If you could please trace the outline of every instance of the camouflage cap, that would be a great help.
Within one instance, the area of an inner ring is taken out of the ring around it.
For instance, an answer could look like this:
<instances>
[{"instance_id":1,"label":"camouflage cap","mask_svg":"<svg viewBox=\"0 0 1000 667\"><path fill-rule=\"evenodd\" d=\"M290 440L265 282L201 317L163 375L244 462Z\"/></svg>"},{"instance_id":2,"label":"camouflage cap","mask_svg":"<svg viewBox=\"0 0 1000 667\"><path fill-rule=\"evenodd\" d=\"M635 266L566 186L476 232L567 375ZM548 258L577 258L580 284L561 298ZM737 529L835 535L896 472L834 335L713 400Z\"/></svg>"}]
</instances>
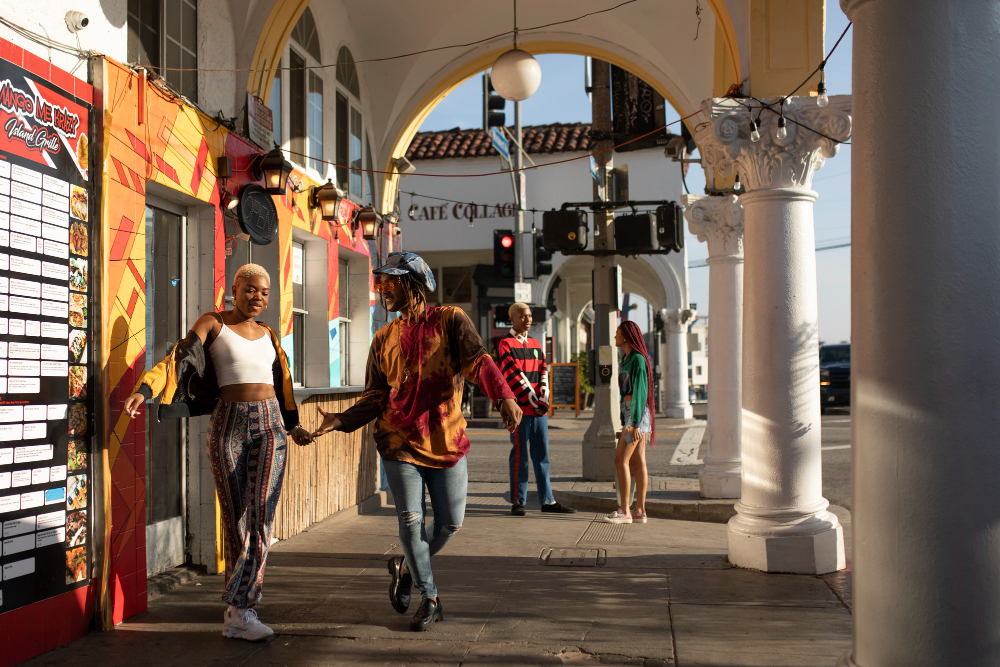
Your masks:
<instances>
[{"instance_id":1,"label":"camouflage cap","mask_svg":"<svg viewBox=\"0 0 1000 667\"><path fill-rule=\"evenodd\" d=\"M432 271L425 261L418 254L410 252L393 252L388 255L385 264L373 270L373 274L403 275L409 273L422 285L425 290L432 292L436 290L436 281Z\"/></svg>"}]
</instances>

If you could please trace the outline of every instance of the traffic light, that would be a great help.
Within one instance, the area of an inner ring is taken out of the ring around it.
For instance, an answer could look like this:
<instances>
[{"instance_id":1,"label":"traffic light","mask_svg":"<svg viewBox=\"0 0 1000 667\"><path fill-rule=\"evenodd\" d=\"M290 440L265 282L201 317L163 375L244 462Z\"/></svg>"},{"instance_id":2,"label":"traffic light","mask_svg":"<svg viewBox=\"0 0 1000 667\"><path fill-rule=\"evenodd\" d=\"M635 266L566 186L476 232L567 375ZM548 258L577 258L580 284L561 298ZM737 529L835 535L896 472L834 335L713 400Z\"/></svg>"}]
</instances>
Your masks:
<instances>
[{"instance_id":1,"label":"traffic light","mask_svg":"<svg viewBox=\"0 0 1000 667\"><path fill-rule=\"evenodd\" d=\"M580 250L586 248L588 238L587 217L586 213L580 210L553 210L543 213L542 220L542 231L543 247L551 251Z\"/></svg>"},{"instance_id":2,"label":"traffic light","mask_svg":"<svg viewBox=\"0 0 1000 667\"><path fill-rule=\"evenodd\" d=\"M553 254L544 247L544 240L541 234L533 234L533 239L534 257L533 255L534 276L537 277L544 275L551 275L553 270L551 262Z\"/></svg>"},{"instance_id":3,"label":"traffic light","mask_svg":"<svg viewBox=\"0 0 1000 667\"><path fill-rule=\"evenodd\" d=\"M616 217L614 227L615 249L619 252L625 254L638 254L658 250L659 246L657 232L657 219L649 213L636 213L638 214L621 215Z\"/></svg>"},{"instance_id":4,"label":"traffic light","mask_svg":"<svg viewBox=\"0 0 1000 667\"><path fill-rule=\"evenodd\" d=\"M509 281L513 281L515 277L515 255L517 250L515 240L515 236L513 232L509 230L494 230L494 268L495 276L498 280Z\"/></svg>"},{"instance_id":5,"label":"traffic light","mask_svg":"<svg viewBox=\"0 0 1000 667\"><path fill-rule=\"evenodd\" d=\"M683 211L680 205L675 203L658 207L656 211L657 231L657 237L661 249L679 252L684 248Z\"/></svg>"},{"instance_id":6,"label":"traffic light","mask_svg":"<svg viewBox=\"0 0 1000 667\"><path fill-rule=\"evenodd\" d=\"M491 81L490 73L486 72L483 76L483 128L488 132L490 127L501 127L505 126L505 111L506 100L496 93Z\"/></svg>"}]
</instances>

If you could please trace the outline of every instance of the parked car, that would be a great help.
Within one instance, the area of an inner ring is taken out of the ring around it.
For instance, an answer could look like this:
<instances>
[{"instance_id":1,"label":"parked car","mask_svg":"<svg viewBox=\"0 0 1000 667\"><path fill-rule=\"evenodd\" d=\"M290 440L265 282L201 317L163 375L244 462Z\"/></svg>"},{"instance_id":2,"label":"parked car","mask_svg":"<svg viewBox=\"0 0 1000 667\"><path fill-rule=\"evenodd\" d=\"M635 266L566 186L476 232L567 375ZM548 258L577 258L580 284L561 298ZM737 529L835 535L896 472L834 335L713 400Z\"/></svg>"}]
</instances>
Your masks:
<instances>
[{"instance_id":1,"label":"parked car","mask_svg":"<svg viewBox=\"0 0 1000 667\"><path fill-rule=\"evenodd\" d=\"M829 344L820 346L819 355L821 402L821 413L826 414L829 407L850 406L850 344Z\"/></svg>"}]
</instances>

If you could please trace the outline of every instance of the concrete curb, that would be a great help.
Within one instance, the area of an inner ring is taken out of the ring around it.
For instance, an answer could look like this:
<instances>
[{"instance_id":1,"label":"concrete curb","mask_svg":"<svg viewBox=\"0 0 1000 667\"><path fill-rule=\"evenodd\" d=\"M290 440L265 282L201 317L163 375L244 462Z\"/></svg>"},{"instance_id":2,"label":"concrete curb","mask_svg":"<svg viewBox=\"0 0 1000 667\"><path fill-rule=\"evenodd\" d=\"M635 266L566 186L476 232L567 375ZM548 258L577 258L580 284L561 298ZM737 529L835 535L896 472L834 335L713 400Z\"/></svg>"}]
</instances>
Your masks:
<instances>
[{"instance_id":1,"label":"concrete curb","mask_svg":"<svg viewBox=\"0 0 1000 667\"><path fill-rule=\"evenodd\" d=\"M735 515L735 499L702 499L695 492L690 499L674 499L668 500L647 498L646 507L648 516L655 518L720 523L727 523L731 517ZM618 502L614 496L606 494L569 492L553 489L555 500L566 506L582 511L604 512L609 513L617 509Z\"/></svg>"}]
</instances>

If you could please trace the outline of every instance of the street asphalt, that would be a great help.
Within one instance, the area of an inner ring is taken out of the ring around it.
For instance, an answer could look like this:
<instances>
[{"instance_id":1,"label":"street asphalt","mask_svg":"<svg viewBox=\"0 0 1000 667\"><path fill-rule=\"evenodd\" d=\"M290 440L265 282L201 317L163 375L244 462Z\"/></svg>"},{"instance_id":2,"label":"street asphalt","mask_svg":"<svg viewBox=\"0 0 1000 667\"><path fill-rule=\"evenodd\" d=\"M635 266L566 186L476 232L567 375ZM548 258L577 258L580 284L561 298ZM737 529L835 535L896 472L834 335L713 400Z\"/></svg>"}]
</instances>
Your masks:
<instances>
[{"instance_id":1,"label":"street asphalt","mask_svg":"<svg viewBox=\"0 0 1000 667\"><path fill-rule=\"evenodd\" d=\"M822 418L823 493L831 504L851 509L850 474L850 408L834 409ZM573 482L582 480L581 440L590 422L592 412L584 412L576 419L571 413L560 411L550 420L549 443L550 477L553 482ZM469 458L470 481L483 482L506 482L509 477L510 438L505 430L491 428L472 428L469 432L471 447ZM687 465L670 465L682 436L694 424L682 425L676 420L667 420L659 417L656 447L647 452L647 465L650 476L681 478L697 478L699 466L695 461L704 456L704 450ZM694 406L694 416L698 421L706 418L707 404L701 403ZM534 474L532 469L529 490L534 490Z\"/></svg>"}]
</instances>

